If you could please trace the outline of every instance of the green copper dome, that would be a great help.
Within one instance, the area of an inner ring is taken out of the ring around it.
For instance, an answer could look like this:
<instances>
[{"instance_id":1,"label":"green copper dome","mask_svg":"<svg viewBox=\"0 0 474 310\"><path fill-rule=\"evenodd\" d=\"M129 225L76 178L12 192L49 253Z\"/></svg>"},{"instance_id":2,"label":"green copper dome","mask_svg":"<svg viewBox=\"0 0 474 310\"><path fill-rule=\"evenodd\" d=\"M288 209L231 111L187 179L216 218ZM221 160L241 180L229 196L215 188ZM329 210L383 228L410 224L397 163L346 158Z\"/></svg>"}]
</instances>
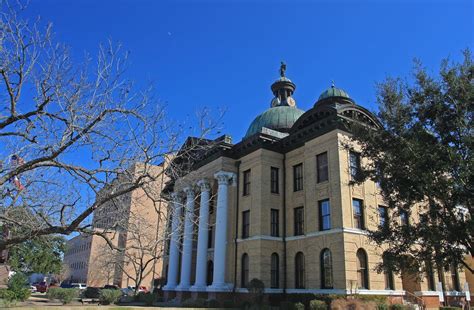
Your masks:
<instances>
[{"instance_id":1,"label":"green copper dome","mask_svg":"<svg viewBox=\"0 0 474 310\"><path fill-rule=\"evenodd\" d=\"M337 88L333 85L325 91L319 96L318 101L324 99L331 97L342 97L350 99L350 96L343 90L339 88Z\"/></svg>"},{"instance_id":2,"label":"green copper dome","mask_svg":"<svg viewBox=\"0 0 474 310\"><path fill-rule=\"evenodd\" d=\"M290 129L300 116L305 112L293 106L276 106L271 108L270 108L255 118L249 127L245 136L245 138L253 135L260 132L263 127L279 131L286 132Z\"/></svg>"}]
</instances>

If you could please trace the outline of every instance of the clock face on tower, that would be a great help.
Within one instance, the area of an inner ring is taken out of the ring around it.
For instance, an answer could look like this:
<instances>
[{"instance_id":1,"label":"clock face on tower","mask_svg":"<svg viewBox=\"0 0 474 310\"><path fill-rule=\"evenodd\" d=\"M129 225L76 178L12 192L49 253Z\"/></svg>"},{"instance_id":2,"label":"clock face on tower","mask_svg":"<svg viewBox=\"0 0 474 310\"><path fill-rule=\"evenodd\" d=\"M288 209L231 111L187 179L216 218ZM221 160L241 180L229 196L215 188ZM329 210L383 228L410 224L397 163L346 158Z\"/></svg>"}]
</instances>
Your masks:
<instances>
[{"instance_id":1,"label":"clock face on tower","mask_svg":"<svg viewBox=\"0 0 474 310\"><path fill-rule=\"evenodd\" d=\"M292 107L295 107L296 103L294 99L292 97L288 97L287 100L288 105Z\"/></svg>"},{"instance_id":2,"label":"clock face on tower","mask_svg":"<svg viewBox=\"0 0 474 310\"><path fill-rule=\"evenodd\" d=\"M281 102L279 98L278 97L274 97L276 98L273 98L271 103L271 107L275 107L280 105Z\"/></svg>"}]
</instances>

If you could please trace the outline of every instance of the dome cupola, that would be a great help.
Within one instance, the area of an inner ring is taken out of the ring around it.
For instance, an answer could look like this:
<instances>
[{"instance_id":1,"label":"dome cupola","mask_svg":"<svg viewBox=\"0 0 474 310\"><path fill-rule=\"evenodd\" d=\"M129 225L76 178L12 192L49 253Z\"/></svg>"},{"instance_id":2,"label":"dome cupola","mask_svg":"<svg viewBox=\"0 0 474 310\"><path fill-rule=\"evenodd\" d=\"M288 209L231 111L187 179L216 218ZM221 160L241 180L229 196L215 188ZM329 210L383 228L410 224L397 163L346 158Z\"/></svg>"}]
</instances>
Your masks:
<instances>
[{"instance_id":1,"label":"dome cupola","mask_svg":"<svg viewBox=\"0 0 474 310\"><path fill-rule=\"evenodd\" d=\"M285 76L286 70L286 64L281 61L280 72L280 78L271 85L271 89L274 95L274 97L271 102L270 108L265 111L254 119L254 120L249 127L244 138L251 136L261 131L263 127L282 132L288 132L296 121L304 112L296 107L296 102L292 96L296 87L294 83Z\"/></svg>"},{"instance_id":2,"label":"dome cupola","mask_svg":"<svg viewBox=\"0 0 474 310\"><path fill-rule=\"evenodd\" d=\"M330 103L336 101L340 101L340 103L354 103L354 102L350 97L347 92L340 88L335 87L335 85L333 81L331 87L325 90L319 97L316 103L315 102L315 106L320 103L326 103L326 102Z\"/></svg>"}]
</instances>

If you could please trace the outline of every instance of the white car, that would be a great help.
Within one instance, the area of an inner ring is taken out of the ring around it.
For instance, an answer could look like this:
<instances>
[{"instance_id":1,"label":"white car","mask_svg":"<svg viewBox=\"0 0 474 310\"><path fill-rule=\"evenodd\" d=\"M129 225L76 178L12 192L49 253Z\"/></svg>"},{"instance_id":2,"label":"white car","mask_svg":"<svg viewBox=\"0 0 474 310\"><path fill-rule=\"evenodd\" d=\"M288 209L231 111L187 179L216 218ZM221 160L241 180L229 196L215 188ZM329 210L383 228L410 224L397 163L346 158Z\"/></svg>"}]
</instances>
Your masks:
<instances>
[{"instance_id":1,"label":"white car","mask_svg":"<svg viewBox=\"0 0 474 310\"><path fill-rule=\"evenodd\" d=\"M36 293L37 291L37 287L32 285L30 286L29 287L31 293Z\"/></svg>"},{"instance_id":2,"label":"white car","mask_svg":"<svg viewBox=\"0 0 474 310\"><path fill-rule=\"evenodd\" d=\"M82 283L71 283L71 288L77 288L81 290L85 290L86 288L86 284Z\"/></svg>"}]
</instances>

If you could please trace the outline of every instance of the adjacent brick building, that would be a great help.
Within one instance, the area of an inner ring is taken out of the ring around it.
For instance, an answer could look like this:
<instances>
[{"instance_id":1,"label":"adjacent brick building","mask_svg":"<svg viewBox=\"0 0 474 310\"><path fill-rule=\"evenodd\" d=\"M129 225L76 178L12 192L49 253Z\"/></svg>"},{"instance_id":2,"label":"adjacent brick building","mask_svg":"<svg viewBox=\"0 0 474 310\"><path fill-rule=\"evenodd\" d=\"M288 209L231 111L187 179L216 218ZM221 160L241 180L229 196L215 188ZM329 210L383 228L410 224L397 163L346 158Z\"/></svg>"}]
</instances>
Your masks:
<instances>
[{"instance_id":1,"label":"adjacent brick building","mask_svg":"<svg viewBox=\"0 0 474 310\"><path fill-rule=\"evenodd\" d=\"M141 285L151 289L154 279L162 278L162 259L166 237L167 203L161 197L161 192L167 179L163 173L163 164L159 166L153 166L152 171L158 176L157 180L147 185L146 191L140 188L109 202L94 213L92 224L95 231L102 233L108 238L113 246L127 249L123 254L112 251L105 239L98 235L80 235L68 240L64 261L68 268L67 281L85 283L89 286L101 287L107 284L114 284L120 287L135 286L134 280L137 266L132 259L150 261L147 265L143 264L143 278ZM131 169L133 175L140 175L144 165L138 164ZM121 182L116 180L108 190L109 191L120 185Z\"/></svg>"}]
</instances>

